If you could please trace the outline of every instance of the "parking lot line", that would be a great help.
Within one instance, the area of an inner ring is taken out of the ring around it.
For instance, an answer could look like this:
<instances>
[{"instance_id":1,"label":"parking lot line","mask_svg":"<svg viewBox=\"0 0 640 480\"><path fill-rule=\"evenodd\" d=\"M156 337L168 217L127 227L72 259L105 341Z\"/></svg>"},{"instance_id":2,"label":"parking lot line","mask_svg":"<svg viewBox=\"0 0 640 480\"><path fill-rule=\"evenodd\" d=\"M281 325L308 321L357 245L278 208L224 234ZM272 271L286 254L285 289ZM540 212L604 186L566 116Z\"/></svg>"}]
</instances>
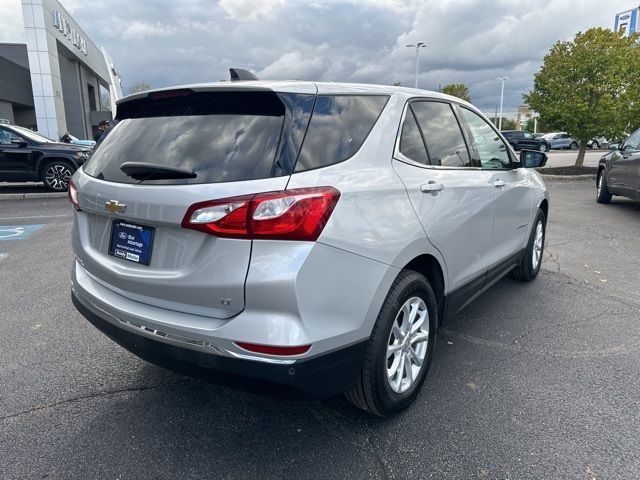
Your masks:
<instances>
[{"instance_id":1,"label":"parking lot line","mask_svg":"<svg viewBox=\"0 0 640 480\"><path fill-rule=\"evenodd\" d=\"M55 215L40 215L24 216L4 217L0 217L0 221L13 220L33 219L36 218L57 218L70 217L74 214L59 214Z\"/></svg>"},{"instance_id":2,"label":"parking lot line","mask_svg":"<svg viewBox=\"0 0 640 480\"><path fill-rule=\"evenodd\" d=\"M34 225L0 225L0 241L4 241L21 240L25 239L32 235L35 231L39 230L44 224L36 224Z\"/></svg>"}]
</instances>

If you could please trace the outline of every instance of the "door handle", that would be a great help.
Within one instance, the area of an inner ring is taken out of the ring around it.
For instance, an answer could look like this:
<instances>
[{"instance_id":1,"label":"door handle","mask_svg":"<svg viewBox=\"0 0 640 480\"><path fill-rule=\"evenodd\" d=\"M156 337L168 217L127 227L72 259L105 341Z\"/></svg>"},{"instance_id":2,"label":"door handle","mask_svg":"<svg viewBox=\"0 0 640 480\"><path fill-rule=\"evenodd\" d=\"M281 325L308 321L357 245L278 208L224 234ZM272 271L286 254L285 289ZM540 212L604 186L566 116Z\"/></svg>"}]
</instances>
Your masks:
<instances>
[{"instance_id":1,"label":"door handle","mask_svg":"<svg viewBox=\"0 0 640 480\"><path fill-rule=\"evenodd\" d=\"M506 186L506 182L502 180L497 180L493 182L494 187L499 188L504 187Z\"/></svg>"},{"instance_id":2,"label":"door handle","mask_svg":"<svg viewBox=\"0 0 640 480\"><path fill-rule=\"evenodd\" d=\"M426 193L430 193L442 191L444 189L444 185L439 183L437 183L434 181L430 181L426 184L424 184L420 187L422 192Z\"/></svg>"}]
</instances>

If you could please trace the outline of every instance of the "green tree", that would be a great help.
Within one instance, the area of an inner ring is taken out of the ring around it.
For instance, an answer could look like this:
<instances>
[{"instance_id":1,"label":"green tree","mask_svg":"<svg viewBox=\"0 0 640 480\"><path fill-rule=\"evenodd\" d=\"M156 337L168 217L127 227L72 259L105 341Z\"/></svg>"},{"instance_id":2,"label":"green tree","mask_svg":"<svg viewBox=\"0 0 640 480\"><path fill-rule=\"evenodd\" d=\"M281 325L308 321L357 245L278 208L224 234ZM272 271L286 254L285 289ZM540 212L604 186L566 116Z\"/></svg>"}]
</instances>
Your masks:
<instances>
[{"instance_id":1,"label":"green tree","mask_svg":"<svg viewBox=\"0 0 640 480\"><path fill-rule=\"evenodd\" d=\"M512 119L508 118L505 118L503 115L502 120L502 130L516 130L516 121ZM490 117L489 119L496 127L497 128L499 124L499 122L498 118L494 117Z\"/></svg>"},{"instance_id":2,"label":"green tree","mask_svg":"<svg viewBox=\"0 0 640 480\"><path fill-rule=\"evenodd\" d=\"M129 88L129 92L130 94L142 92L151 89L151 85L147 82L143 81L139 81Z\"/></svg>"},{"instance_id":3,"label":"green tree","mask_svg":"<svg viewBox=\"0 0 640 480\"><path fill-rule=\"evenodd\" d=\"M535 75L533 91L524 96L526 102L544 118L545 125L551 129L567 132L579 140L581 145L575 164L582 167L587 143L594 136L617 138L637 127L640 120L637 114L640 109L640 83L637 78L640 71L640 47L637 43L639 36L624 37L617 33L600 27L577 33L573 41L557 42L545 57L542 69Z\"/></svg>"},{"instance_id":4,"label":"green tree","mask_svg":"<svg viewBox=\"0 0 640 480\"><path fill-rule=\"evenodd\" d=\"M468 87L462 83L456 83L447 85L442 88L442 93L443 93L457 97L468 102L471 102L471 99Z\"/></svg>"}]
</instances>

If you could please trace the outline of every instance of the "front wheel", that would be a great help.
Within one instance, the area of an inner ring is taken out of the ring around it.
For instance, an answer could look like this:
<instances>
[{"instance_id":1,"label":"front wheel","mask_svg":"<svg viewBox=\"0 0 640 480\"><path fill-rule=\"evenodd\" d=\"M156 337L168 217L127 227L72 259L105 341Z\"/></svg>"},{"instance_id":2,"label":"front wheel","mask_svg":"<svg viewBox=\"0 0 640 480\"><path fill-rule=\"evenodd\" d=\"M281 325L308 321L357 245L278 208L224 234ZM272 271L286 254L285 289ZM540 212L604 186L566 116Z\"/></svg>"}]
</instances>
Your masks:
<instances>
[{"instance_id":1,"label":"front wheel","mask_svg":"<svg viewBox=\"0 0 640 480\"><path fill-rule=\"evenodd\" d=\"M594 141L591 145L591 149L599 149L600 147L599 143Z\"/></svg>"},{"instance_id":2,"label":"front wheel","mask_svg":"<svg viewBox=\"0 0 640 480\"><path fill-rule=\"evenodd\" d=\"M67 190L71 177L75 171L75 167L64 161L56 160L47 164L43 169L42 180L45 186L50 190L57 192L62 192Z\"/></svg>"},{"instance_id":3,"label":"front wheel","mask_svg":"<svg viewBox=\"0 0 640 480\"><path fill-rule=\"evenodd\" d=\"M570 145L570 149L572 150L576 150L580 147L579 146L576 142L572 142Z\"/></svg>"},{"instance_id":4,"label":"front wheel","mask_svg":"<svg viewBox=\"0 0 640 480\"><path fill-rule=\"evenodd\" d=\"M397 412L409 406L418 394L427 374L433 355L437 326L437 306L435 296L429 282L423 275L411 270L404 270L398 275L391 288L380 311L369 340L360 376L354 388L345 394L347 400L355 406L375 415L384 416Z\"/></svg>"},{"instance_id":5,"label":"front wheel","mask_svg":"<svg viewBox=\"0 0 640 480\"><path fill-rule=\"evenodd\" d=\"M546 217L543 211L539 209L534 223L534 227L531 232L528 244L519 263L511 272L511 277L517 280L528 281L535 279L538 274L542 261L546 231Z\"/></svg>"},{"instance_id":6,"label":"front wheel","mask_svg":"<svg viewBox=\"0 0 640 480\"><path fill-rule=\"evenodd\" d=\"M539 147L539 151L542 152L547 152L549 149L547 145L543 143Z\"/></svg>"}]
</instances>

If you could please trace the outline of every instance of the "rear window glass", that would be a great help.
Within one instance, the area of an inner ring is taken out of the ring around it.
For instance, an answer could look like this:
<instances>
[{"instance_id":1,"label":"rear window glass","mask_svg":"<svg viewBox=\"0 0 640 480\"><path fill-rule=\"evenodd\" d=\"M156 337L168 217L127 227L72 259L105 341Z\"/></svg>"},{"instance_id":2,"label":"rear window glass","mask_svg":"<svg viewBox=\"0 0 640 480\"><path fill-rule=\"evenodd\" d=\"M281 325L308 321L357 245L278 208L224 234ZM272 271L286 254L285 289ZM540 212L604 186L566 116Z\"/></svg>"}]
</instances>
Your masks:
<instances>
[{"instance_id":1,"label":"rear window glass","mask_svg":"<svg viewBox=\"0 0 640 480\"><path fill-rule=\"evenodd\" d=\"M350 158L360 149L377 120L388 100L388 96L360 95L337 95L333 96L319 95L317 99L296 165L295 172L309 170L334 164Z\"/></svg>"},{"instance_id":2,"label":"rear window glass","mask_svg":"<svg viewBox=\"0 0 640 480\"><path fill-rule=\"evenodd\" d=\"M270 177L283 128L285 108L274 92L254 92L218 93L204 92L157 100L149 99L135 100L118 107L118 119L122 119L96 150L83 169L87 174L104 180L123 183L141 183L119 170L123 162L145 162L196 171L197 177L190 179L145 180L144 184L190 184L228 182Z\"/></svg>"}]
</instances>

